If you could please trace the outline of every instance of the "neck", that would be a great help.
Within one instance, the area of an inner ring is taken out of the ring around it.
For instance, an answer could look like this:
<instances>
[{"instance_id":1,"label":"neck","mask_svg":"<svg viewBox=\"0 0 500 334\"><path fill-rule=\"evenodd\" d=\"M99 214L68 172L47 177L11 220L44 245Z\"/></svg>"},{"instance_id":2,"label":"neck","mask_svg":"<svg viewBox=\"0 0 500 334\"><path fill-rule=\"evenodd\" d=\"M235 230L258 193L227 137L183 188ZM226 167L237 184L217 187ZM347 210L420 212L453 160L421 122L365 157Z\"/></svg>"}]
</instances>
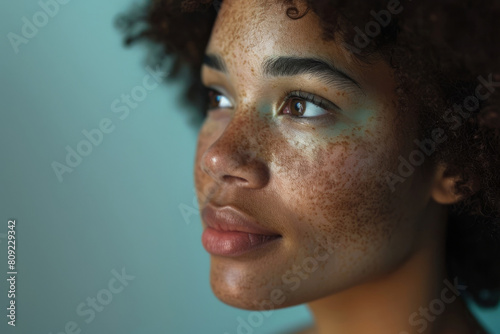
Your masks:
<instances>
[{"instance_id":1,"label":"neck","mask_svg":"<svg viewBox=\"0 0 500 334\"><path fill-rule=\"evenodd\" d=\"M417 250L399 267L385 276L369 282L309 303L308 306L313 314L316 324L316 330L318 334L361 334L365 333L376 334L385 334L390 333L403 334L474 333L471 328L476 326L468 311L467 307L459 295L464 291L454 287L454 278L448 279L446 275L445 264L445 245L444 224L435 224L443 226L439 231L434 230L430 238L428 234L422 238L421 247Z\"/></svg>"}]
</instances>

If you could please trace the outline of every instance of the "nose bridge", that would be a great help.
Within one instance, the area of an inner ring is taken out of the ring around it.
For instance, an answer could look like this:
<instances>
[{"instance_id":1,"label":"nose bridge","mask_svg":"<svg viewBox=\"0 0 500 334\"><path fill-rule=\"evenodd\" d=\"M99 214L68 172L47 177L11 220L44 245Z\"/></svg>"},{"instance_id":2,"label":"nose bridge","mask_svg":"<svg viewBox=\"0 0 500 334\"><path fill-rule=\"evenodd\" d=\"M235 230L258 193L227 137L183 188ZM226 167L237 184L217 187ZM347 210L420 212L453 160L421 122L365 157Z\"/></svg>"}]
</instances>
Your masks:
<instances>
[{"instance_id":1,"label":"nose bridge","mask_svg":"<svg viewBox=\"0 0 500 334\"><path fill-rule=\"evenodd\" d=\"M249 114L244 112L236 109L232 117L221 134L211 146L211 148L222 149L231 154L240 156L244 156L247 151L251 150L251 131L249 131L252 127L252 119Z\"/></svg>"},{"instance_id":2,"label":"nose bridge","mask_svg":"<svg viewBox=\"0 0 500 334\"><path fill-rule=\"evenodd\" d=\"M257 143L255 136L256 134L256 129L251 122L256 122L248 114L237 110L221 134L207 150L205 153L208 159L213 158L227 160L227 164L234 164L233 169L238 166L247 164L256 157Z\"/></svg>"},{"instance_id":3,"label":"nose bridge","mask_svg":"<svg viewBox=\"0 0 500 334\"><path fill-rule=\"evenodd\" d=\"M204 153L201 161L203 170L219 182L236 180L241 184L251 187L260 187L266 184L269 176L266 163L259 154L262 145L258 139L259 133L261 127L258 113L242 107L235 110L231 120L228 123L220 135L207 149Z\"/></svg>"}]
</instances>

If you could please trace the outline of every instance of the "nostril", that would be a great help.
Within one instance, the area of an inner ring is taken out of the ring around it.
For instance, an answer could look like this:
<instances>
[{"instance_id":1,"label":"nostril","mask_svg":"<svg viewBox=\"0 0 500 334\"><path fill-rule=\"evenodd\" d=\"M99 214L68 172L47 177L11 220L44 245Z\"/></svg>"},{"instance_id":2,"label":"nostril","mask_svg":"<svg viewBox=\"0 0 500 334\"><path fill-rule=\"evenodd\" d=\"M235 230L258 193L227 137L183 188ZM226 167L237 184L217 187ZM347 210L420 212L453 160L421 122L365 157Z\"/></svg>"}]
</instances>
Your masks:
<instances>
[{"instance_id":1,"label":"nostril","mask_svg":"<svg viewBox=\"0 0 500 334\"><path fill-rule=\"evenodd\" d=\"M234 182L236 181L242 183L248 183L248 180L244 178L233 175L227 175L227 174L222 177L223 181L228 182Z\"/></svg>"}]
</instances>

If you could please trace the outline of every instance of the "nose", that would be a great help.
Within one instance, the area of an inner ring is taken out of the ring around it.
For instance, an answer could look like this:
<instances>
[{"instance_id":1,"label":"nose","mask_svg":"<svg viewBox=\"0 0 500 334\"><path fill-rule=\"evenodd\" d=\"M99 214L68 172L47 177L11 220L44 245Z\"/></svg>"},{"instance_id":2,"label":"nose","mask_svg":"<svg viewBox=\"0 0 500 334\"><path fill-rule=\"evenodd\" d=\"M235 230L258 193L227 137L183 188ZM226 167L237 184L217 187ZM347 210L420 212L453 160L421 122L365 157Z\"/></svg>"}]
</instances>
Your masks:
<instances>
[{"instance_id":1,"label":"nose","mask_svg":"<svg viewBox=\"0 0 500 334\"><path fill-rule=\"evenodd\" d=\"M208 174L219 184L225 183L253 189L263 188L269 181L270 175L268 166L265 160L260 157L258 153L262 144L257 141L258 131L252 131L249 127L249 118L243 119L235 115L234 117L225 128L222 133L207 149L203 154L200 162L202 170Z\"/></svg>"}]
</instances>

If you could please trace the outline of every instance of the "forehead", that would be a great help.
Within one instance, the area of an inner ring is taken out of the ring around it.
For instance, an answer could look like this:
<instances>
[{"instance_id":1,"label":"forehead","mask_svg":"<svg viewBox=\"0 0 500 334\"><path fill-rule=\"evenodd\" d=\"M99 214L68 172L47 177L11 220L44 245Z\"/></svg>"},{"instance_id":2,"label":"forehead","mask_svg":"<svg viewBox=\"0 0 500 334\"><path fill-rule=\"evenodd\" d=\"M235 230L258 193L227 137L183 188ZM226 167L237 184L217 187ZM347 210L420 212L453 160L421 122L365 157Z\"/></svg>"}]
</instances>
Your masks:
<instances>
[{"instance_id":1,"label":"forehead","mask_svg":"<svg viewBox=\"0 0 500 334\"><path fill-rule=\"evenodd\" d=\"M397 83L394 75L394 71L387 62L382 59L374 59L368 63L362 62L344 46L344 42L337 33L334 40L324 40L320 18L311 10L298 19L292 19L287 14L287 10L292 6L285 4L286 0L224 0L211 33L210 39L205 52L221 56L225 62L229 73L229 78L234 86L242 89L241 94L245 94L253 88L257 89L263 80L262 64L266 58L283 56L320 58L328 61L338 69L347 74L361 85L366 94L374 100L384 103L392 103L396 100L395 89ZM295 4L299 10L299 16L308 10L304 0L295 0ZM208 67L204 66L202 72L206 74Z\"/></svg>"},{"instance_id":2,"label":"forehead","mask_svg":"<svg viewBox=\"0 0 500 334\"><path fill-rule=\"evenodd\" d=\"M256 63L250 65L259 65L266 56L281 55L304 57L309 56L318 56L348 62L347 52L336 43L330 40L326 41L322 39L322 30L318 16L311 10L307 10L306 4L298 1L296 7L299 11L299 16L308 11L303 17L296 19L290 18L287 14L287 9L291 9L291 5L286 5L284 0L254 0L250 1L234 0L224 0L223 4L213 28L212 33L206 52L220 54L225 60L229 67L240 65L244 62Z\"/></svg>"}]
</instances>

